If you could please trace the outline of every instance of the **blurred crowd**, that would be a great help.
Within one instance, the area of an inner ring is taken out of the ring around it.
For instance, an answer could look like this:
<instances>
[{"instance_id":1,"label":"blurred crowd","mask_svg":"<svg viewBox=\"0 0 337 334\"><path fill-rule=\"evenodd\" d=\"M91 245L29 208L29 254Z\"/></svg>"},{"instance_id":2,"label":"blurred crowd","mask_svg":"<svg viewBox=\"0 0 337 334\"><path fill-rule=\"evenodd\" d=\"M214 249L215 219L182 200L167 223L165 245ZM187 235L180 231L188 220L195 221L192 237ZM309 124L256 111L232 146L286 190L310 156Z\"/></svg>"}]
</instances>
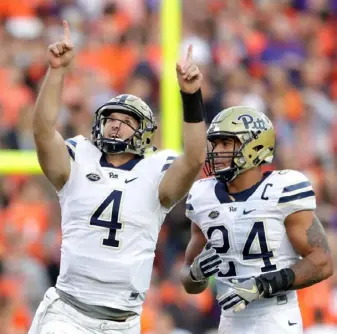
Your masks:
<instances>
[{"instance_id":1,"label":"blurred crowd","mask_svg":"<svg viewBox=\"0 0 337 334\"><path fill-rule=\"evenodd\" d=\"M337 212L337 0L181 0L182 14L181 54L191 42L194 47L194 56L204 75L203 92L207 123L222 109L235 105L250 105L267 114L273 120L277 133L277 147L275 159L269 169L290 168L304 172L312 182L317 196L317 213L326 228L337 267ZM115 95L125 92L139 96L151 106L160 125L159 87L161 74L160 0L0 0L0 149L34 150L32 131L32 113L37 93L46 69L46 50L48 45L58 40L62 34L62 19L68 20L76 50L75 64L66 78L59 128L65 139L80 134L90 137L92 117L96 108ZM0 334L26 334L33 315L46 290L57 279L60 256L60 214L56 195L43 176L15 175L0 177ZM151 287L144 308L141 334L210 334L216 332L220 312L216 304L214 283L201 295L187 295L179 282L179 272L190 233L190 223L184 216L183 201L168 216L160 235ZM330 330L337 333L337 274L333 278L298 292L305 329L312 334ZM162 148L159 128L155 146Z\"/></svg>"}]
</instances>

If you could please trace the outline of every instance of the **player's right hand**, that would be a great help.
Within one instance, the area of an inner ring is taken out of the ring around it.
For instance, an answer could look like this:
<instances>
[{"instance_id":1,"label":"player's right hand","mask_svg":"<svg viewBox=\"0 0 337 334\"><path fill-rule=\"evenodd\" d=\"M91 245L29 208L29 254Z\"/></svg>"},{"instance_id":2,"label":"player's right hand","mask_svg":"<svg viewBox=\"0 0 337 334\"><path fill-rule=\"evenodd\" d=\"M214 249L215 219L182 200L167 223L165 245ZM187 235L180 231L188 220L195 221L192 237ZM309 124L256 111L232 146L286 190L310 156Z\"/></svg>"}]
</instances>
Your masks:
<instances>
[{"instance_id":1,"label":"player's right hand","mask_svg":"<svg viewBox=\"0 0 337 334\"><path fill-rule=\"evenodd\" d=\"M214 248L212 248L211 242L208 242L201 253L195 258L190 268L190 273L192 280L200 282L207 280L211 276L220 271L219 266L222 262L220 256L216 252Z\"/></svg>"},{"instance_id":2,"label":"player's right hand","mask_svg":"<svg viewBox=\"0 0 337 334\"><path fill-rule=\"evenodd\" d=\"M185 93L192 94L196 92L201 88L201 84L203 79L203 76L198 67L194 62L192 54L193 52L193 48L191 44L188 49L186 59L184 63L180 62L176 63L176 70L178 82L181 91Z\"/></svg>"},{"instance_id":3,"label":"player's right hand","mask_svg":"<svg viewBox=\"0 0 337 334\"><path fill-rule=\"evenodd\" d=\"M54 69L67 68L71 63L74 57L74 47L70 37L70 31L69 26L67 21L63 21L64 34L60 41L52 44L48 47L48 62L50 67Z\"/></svg>"}]
</instances>

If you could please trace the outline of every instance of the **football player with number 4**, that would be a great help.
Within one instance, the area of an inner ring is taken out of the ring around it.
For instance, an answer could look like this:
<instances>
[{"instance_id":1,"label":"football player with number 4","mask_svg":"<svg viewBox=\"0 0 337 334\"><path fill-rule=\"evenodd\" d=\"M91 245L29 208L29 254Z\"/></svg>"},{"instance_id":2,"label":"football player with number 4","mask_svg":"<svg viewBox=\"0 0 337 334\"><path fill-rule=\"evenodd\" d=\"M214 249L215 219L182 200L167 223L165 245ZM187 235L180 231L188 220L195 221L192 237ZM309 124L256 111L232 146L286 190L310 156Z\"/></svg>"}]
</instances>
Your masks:
<instances>
[{"instance_id":1,"label":"football player with number 4","mask_svg":"<svg viewBox=\"0 0 337 334\"><path fill-rule=\"evenodd\" d=\"M161 226L168 212L188 191L199 174L206 157L206 129L203 116L203 106L200 88L203 76L192 60L192 45L188 49L185 63L177 63L176 72L183 104L184 128L184 153L178 157L172 150L145 155L153 150L152 142L156 126L153 113L146 103L136 96L125 94L113 98L98 109L95 114L91 139L87 139L80 135L65 141L56 129L61 102L61 93L65 75L74 57L74 53L68 23L64 21L64 38L48 48L49 68L36 103L33 127L39 162L44 173L56 190L59 197L62 216L62 240L60 273L56 285L48 290L36 313L29 334L84 334L89 333L140 334L140 316L146 292L149 287L156 244Z\"/></svg>"},{"instance_id":2,"label":"football player with number 4","mask_svg":"<svg viewBox=\"0 0 337 334\"><path fill-rule=\"evenodd\" d=\"M192 220L192 235L185 254L185 263L181 278L186 291L192 294L200 293L207 287L208 277L215 275L218 302L222 310L219 330L219 334L268 334L303 333L302 322L295 290L310 286L327 278L333 274L332 262L325 232L315 213L316 204L314 191L310 182L302 173L292 170L285 170L262 173L261 164L271 162L274 153L275 135L271 121L263 114L251 108L238 106L221 111L214 119L207 132L209 147L206 163L206 172L209 177L195 182L188 196L186 206L186 215Z\"/></svg>"}]
</instances>

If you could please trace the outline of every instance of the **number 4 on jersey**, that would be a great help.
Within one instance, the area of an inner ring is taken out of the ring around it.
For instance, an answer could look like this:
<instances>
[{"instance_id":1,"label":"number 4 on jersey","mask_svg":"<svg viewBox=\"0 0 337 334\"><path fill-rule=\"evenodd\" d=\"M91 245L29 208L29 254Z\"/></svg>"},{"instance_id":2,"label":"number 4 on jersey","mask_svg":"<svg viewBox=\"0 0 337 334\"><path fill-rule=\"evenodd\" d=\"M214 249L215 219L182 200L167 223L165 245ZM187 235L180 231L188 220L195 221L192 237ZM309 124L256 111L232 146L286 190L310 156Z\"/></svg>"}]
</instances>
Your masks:
<instances>
[{"instance_id":1,"label":"number 4 on jersey","mask_svg":"<svg viewBox=\"0 0 337 334\"><path fill-rule=\"evenodd\" d=\"M266 272L276 270L276 265L272 265L270 259L274 256L272 251L268 250L268 248L265 231L264 227L264 223L261 221L257 221L259 222L255 222L249 234L242 253L243 255L243 260L248 260L262 258L265 266L261 268L261 272ZM251 253L250 251L253 243L257 236L260 247L261 253Z\"/></svg>"},{"instance_id":2,"label":"number 4 on jersey","mask_svg":"<svg viewBox=\"0 0 337 334\"><path fill-rule=\"evenodd\" d=\"M119 247L119 242L116 238L116 231L122 229L122 223L118 222L120 206L122 195L122 191L114 190L103 202L96 210L91 217L90 221L90 225L107 228L109 229L109 233L108 238L104 238L102 244L105 246L112 247L116 248Z\"/></svg>"}]
</instances>

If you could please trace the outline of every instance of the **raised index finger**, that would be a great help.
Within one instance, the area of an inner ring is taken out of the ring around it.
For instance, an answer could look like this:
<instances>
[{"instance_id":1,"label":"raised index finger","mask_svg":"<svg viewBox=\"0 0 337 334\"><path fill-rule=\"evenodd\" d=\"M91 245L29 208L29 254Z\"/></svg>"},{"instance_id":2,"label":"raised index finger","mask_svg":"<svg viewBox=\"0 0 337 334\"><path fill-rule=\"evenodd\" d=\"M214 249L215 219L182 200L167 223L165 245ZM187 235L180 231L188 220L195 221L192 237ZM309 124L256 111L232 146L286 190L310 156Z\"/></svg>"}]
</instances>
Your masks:
<instances>
[{"instance_id":1,"label":"raised index finger","mask_svg":"<svg viewBox=\"0 0 337 334\"><path fill-rule=\"evenodd\" d=\"M188 64L192 63L192 59L193 47L191 43L188 48L186 59L186 63Z\"/></svg>"},{"instance_id":2,"label":"raised index finger","mask_svg":"<svg viewBox=\"0 0 337 334\"><path fill-rule=\"evenodd\" d=\"M65 19L63 22L64 33L64 37L66 41L70 41L70 31L68 22Z\"/></svg>"}]
</instances>

